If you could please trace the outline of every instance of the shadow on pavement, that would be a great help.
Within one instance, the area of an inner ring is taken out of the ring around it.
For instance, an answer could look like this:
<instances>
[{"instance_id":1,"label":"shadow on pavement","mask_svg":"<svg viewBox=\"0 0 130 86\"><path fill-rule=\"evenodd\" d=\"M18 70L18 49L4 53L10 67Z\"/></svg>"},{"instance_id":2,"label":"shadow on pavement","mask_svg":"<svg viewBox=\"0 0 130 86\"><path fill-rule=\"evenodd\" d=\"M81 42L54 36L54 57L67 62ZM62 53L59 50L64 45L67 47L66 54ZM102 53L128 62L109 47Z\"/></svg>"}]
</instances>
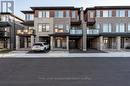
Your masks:
<instances>
[{"instance_id":1,"label":"shadow on pavement","mask_svg":"<svg viewBox=\"0 0 130 86\"><path fill-rule=\"evenodd\" d=\"M51 50L43 51L32 51L32 50L27 53L28 54L34 54L32 53L37 54L47 53Z\"/></svg>"}]
</instances>

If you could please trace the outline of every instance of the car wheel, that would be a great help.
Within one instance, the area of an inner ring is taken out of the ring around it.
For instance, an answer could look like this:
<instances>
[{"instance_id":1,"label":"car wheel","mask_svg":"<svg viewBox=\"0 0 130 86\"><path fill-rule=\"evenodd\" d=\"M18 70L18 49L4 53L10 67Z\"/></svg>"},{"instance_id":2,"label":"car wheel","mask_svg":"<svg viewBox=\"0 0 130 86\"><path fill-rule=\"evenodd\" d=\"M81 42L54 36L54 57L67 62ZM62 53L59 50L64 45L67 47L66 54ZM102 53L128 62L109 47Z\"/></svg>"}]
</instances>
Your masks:
<instances>
[{"instance_id":1,"label":"car wheel","mask_svg":"<svg viewBox=\"0 0 130 86\"><path fill-rule=\"evenodd\" d=\"M47 51L47 49L45 47L44 50L45 54Z\"/></svg>"}]
</instances>

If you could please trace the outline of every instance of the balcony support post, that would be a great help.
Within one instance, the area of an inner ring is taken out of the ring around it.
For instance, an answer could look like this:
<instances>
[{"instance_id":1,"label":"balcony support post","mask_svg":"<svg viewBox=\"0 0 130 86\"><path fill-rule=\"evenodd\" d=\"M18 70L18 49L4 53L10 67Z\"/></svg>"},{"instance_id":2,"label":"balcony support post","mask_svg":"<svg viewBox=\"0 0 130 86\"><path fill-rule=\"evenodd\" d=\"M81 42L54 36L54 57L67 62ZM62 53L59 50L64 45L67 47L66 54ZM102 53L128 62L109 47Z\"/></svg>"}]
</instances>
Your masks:
<instances>
[{"instance_id":1,"label":"balcony support post","mask_svg":"<svg viewBox=\"0 0 130 86\"><path fill-rule=\"evenodd\" d=\"M28 43L26 36L24 39L24 48L27 48L27 41Z\"/></svg>"},{"instance_id":2,"label":"balcony support post","mask_svg":"<svg viewBox=\"0 0 130 86\"><path fill-rule=\"evenodd\" d=\"M16 36L16 49L17 51L20 47L20 38L17 34Z\"/></svg>"},{"instance_id":3,"label":"balcony support post","mask_svg":"<svg viewBox=\"0 0 130 86\"><path fill-rule=\"evenodd\" d=\"M121 48L121 37L119 36L118 35L116 39L117 43L117 50L120 50Z\"/></svg>"},{"instance_id":4,"label":"balcony support post","mask_svg":"<svg viewBox=\"0 0 130 86\"><path fill-rule=\"evenodd\" d=\"M53 36L51 36L50 39L51 39L50 42L50 47L52 51L53 49Z\"/></svg>"},{"instance_id":5,"label":"balcony support post","mask_svg":"<svg viewBox=\"0 0 130 86\"><path fill-rule=\"evenodd\" d=\"M83 34L82 39L83 47L83 51L86 51L87 49L86 50L87 46L87 32L86 28L87 30L86 23L84 20L84 12L82 7L81 9L81 14L80 15L82 23L81 26L82 24Z\"/></svg>"},{"instance_id":6,"label":"balcony support post","mask_svg":"<svg viewBox=\"0 0 130 86\"><path fill-rule=\"evenodd\" d=\"M7 39L7 48L10 49L10 39Z\"/></svg>"},{"instance_id":7,"label":"balcony support post","mask_svg":"<svg viewBox=\"0 0 130 86\"><path fill-rule=\"evenodd\" d=\"M103 36L101 36L99 37L100 45L100 50L103 50L104 43L103 42Z\"/></svg>"},{"instance_id":8,"label":"balcony support post","mask_svg":"<svg viewBox=\"0 0 130 86\"><path fill-rule=\"evenodd\" d=\"M31 48L33 46L34 42L34 35L31 35Z\"/></svg>"},{"instance_id":9,"label":"balcony support post","mask_svg":"<svg viewBox=\"0 0 130 86\"><path fill-rule=\"evenodd\" d=\"M66 42L67 50L69 50L69 36L66 37Z\"/></svg>"}]
</instances>

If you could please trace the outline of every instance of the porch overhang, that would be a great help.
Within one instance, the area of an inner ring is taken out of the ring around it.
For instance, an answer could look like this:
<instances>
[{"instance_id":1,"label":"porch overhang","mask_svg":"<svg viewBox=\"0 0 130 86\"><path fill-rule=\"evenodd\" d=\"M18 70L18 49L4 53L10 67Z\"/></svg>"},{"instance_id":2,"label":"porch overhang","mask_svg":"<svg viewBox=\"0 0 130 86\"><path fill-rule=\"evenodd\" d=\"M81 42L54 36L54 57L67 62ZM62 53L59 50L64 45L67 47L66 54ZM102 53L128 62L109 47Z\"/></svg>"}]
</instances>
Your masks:
<instances>
[{"instance_id":1,"label":"porch overhang","mask_svg":"<svg viewBox=\"0 0 130 86\"><path fill-rule=\"evenodd\" d=\"M126 37L130 37L130 33L126 33L122 32L124 33L100 33L101 36L112 37L119 36Z\"/></svg>"},{"instance_id":2,"label":"porch overhang","mask_svg":"<svg viewBox=\"0 0 130 86\"><path fill-rule=\"evenodd\" d=\"M69 33L54 33L52 34L48 34L51 36L69 36Z\"/></svg>"}]
</instances>

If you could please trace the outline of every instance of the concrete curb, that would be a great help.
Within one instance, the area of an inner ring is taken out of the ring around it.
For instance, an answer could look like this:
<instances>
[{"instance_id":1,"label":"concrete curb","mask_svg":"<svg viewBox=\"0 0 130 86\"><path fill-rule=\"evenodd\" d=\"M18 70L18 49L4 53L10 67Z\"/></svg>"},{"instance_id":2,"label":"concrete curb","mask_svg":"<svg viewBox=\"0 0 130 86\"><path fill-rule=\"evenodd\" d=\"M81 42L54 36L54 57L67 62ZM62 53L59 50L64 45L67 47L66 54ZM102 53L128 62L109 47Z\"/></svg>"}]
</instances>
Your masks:
<instances>
[{"instance_id":1,"label":"concrete curb","mask_svg":"<svg viewBox=\"0 0 130 86\"><path fill-rule=\"evenodd\" d=\"M0 54L0 58L60 58L69 57L67 58L71 57L69 58L74 57L130 57L130 52L114 52L110 53L76 53L78 54L74 53L73 54L71 53L51 53L37 54L30 54L22 53L14 54L16 53L13 54L9 54L11 53L7 54Z\"/></svg>"}]
</instances>

